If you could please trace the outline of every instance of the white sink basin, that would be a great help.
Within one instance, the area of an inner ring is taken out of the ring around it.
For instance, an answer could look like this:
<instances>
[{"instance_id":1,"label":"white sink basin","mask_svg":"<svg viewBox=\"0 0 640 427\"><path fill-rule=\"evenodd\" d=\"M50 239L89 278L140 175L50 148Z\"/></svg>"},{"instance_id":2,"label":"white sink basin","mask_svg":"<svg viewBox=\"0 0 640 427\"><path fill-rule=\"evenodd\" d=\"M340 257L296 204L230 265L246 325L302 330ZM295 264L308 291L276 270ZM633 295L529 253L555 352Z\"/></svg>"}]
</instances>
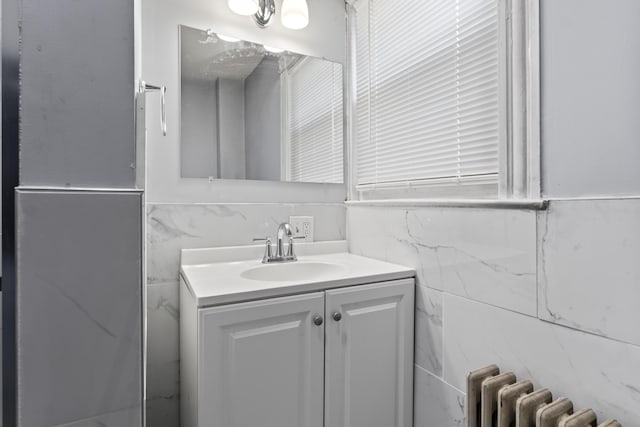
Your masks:
<instances>
[{"instance_id":1,"label":"white sink basin","mask_svg":"<svg viewBox=\"0 0 640 427\"><path fill-rule=\"evenodd\" d=\"M363 257L348 253L346 241L326 242L300 243L296 245L298 261L287 263L262 264L261 260L264 253L264 245L218 248L186 249L182 250L181 266L181 280L200 308L277 297L378 282L414 277L415 271L410 268Z\"/></svg>"},{"instance_id":2,"label":"white sink basin","mask_svg":"<svg viewBox=\"0 0 640 427\"><path fill-rule=\"evenodd\" d=\"M243 271L240 275L246 279L264 281L298 281L302 280L306 281L319 279L328 276L342 273L346 270L344 266L337 264L325 262L299 261L279 264L266 264Z\"/></svg>"}]
</instances>

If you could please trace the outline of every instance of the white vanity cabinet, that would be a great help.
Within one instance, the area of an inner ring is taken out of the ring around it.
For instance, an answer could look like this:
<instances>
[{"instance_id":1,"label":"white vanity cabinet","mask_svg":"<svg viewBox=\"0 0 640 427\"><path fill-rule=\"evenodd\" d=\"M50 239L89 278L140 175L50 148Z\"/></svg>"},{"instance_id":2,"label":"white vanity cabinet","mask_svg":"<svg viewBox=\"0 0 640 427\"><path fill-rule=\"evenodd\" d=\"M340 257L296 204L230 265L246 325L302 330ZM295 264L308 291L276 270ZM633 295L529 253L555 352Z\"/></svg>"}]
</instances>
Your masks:
<instances>
[{"instance_id":1,"label":"white vanity cabinet","mask_svg":"<svg viewBox=\"0 0 640 427\"><path fill-rule=\"evenodd\" d=\"M412 427L414 279L404 279L210 307L199 308L186 285L181 284L181 357L182 427Z\"/></svg>"},{"instance_id":2,"label":"white vanity cabinet","mask_svg":"<svg viewBox=\"0 0 640 427\"><path fill-rule=\"evenodd\" d=\"M324 339L322 324L316 325L313 319L321 319L324 314L324 293L314 293L305 295L271 299L205 309L199 311L200 346L198 350L199 378L199 397L198 412L199 426L281 426L322 427L323 399Z\"/></svg>"},{"instance_id":3,"label":"white vanity cabinet","mask_svg":"<svg viewBox=\"0 0 640 427\"><path fill-rule=\"evenodd\" d=\"M327 320L325 332L325 427L411 427L413 423L414 295L414 279L405 279L396 281L331 290L326 291L325 303Z\"/></svg>"}]
</instances>

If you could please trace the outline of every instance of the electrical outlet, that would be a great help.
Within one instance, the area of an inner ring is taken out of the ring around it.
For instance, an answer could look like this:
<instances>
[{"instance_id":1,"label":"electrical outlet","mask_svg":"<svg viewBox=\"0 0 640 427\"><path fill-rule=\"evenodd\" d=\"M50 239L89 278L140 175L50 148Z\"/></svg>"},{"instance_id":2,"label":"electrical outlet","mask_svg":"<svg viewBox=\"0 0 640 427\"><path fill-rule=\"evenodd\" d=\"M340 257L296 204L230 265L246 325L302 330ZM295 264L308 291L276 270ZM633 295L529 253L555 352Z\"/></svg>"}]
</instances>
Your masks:
<instances>
[{"instance_id":1,"label":"electrical outlet","mask_svg":"<svg viewBox=\"0 0 640 427\"><path fill-rule=\"evenodd\" d=\"M314 216L290 216L289 222L293 229L294 235L297 241L312 242L314 241Z\"/></svg>"}]
</instances>

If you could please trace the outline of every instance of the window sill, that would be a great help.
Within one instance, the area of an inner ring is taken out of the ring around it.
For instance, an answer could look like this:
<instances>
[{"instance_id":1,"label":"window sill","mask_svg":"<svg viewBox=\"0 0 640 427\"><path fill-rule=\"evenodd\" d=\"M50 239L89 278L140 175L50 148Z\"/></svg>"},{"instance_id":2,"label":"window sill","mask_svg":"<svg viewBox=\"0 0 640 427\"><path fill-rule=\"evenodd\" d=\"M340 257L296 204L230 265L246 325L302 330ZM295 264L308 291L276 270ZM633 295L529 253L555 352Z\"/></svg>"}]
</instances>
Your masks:
<instances>
[{"instance_id":1,"label":"window sill","mask_svg":"<svg viewBox=\"0 0 640 427\"><path fill-rule=\"evenodd\" d=\"M476 208L499 209L532 210L539 211L547 209L549 201L540 199L530 200L511 200L453 199L387 199L385 200L374 200L346 201L346 206L385 207L422 207L461 208Z\"/></svg>"}]
</instances>

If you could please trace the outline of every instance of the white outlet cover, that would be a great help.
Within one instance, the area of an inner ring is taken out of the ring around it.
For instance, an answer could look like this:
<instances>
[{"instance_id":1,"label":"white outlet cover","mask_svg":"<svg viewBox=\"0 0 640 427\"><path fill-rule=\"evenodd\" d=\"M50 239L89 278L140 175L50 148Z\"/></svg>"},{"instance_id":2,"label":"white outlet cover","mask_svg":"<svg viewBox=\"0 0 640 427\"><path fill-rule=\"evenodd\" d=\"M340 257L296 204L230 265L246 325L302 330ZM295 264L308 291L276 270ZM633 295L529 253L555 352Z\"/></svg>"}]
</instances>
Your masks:
<instances>
[{"instance_id":1,"label":"white outlet cover","mask_svg":"<svg viewBox=\"0 0 640 427\"><path fill-rule=\"evenodd\" d=\"M293 229L294 235L296 237L296 241L310 242L314 241L314 216L290 216L289 222Z\"/></svg>"}]
</instances>

